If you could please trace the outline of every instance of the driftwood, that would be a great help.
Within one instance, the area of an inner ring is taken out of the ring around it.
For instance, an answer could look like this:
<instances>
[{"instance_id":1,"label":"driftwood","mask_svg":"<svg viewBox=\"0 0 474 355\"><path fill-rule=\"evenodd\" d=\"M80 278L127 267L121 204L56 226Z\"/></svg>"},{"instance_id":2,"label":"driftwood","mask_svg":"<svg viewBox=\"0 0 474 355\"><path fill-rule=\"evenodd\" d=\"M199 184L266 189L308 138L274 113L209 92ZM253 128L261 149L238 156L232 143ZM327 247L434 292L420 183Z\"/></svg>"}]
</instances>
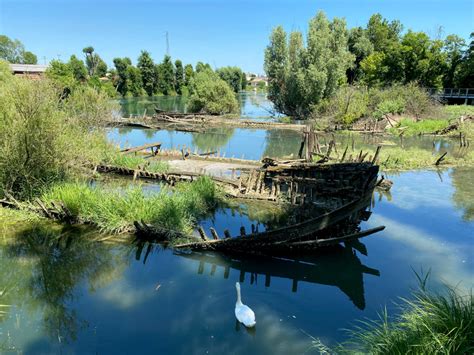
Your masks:
<instances>
[{"instance_id":1,"label":"driftwood","mask_svg":"<svg viewBox=\"0 0 474 355\"><path fill-rule=\"evenodd\" d=\"M145 145L134 147L123 149L119 152L125 153L126 154L139 152L150 148L154 156L156 154L154 148L155 148L157 152L160 149L161 145L161 143L157 142L155 143L145 144Z\"/></svg>"}]
</instances>

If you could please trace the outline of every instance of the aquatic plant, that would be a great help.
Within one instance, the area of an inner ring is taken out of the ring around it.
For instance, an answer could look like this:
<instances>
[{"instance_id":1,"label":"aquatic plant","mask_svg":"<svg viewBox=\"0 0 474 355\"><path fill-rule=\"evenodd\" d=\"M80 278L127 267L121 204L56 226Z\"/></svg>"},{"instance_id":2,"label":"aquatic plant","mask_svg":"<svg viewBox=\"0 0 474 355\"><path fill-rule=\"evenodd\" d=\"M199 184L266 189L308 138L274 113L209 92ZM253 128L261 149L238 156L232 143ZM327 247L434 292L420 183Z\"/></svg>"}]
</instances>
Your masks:
<instances>
[{"instance_id":1,"label":"aquatic plant","mask_svg":"<svg viewBox=\"0 0 474 355\"><path fill-rule=\"evenodd\" d=\"M347 342L340 344L333 349L329 349L317 339L313 337L313 348L318 349L324 349L325 353L342 354L358 354L362 353L379 354L463 354L474 353L474 311L472 290L467 294L462 293L458 289L448 286L438 293L431 291L426 288L429 273L424 277L419 277L419 289L413 292L411 297L401 299L399 316L391 318L385 307L377 320L360 321L360 325L349 331L351 337Z\"/></svg>"},{"instance_id":2,"label":"aquatic plant","mask_svg":"<svg viewBox=\"0 0 474 355\"><path fill-rule=\"evenodd\" d=\"M100 188L90 186L81 182L68 183L55 186L43 195L41 199L50 207L52 201L62 201L76 219L81 222L94 224L104 232L119 233L133 231L133 221L139 221L191 235L194 221L214 207L221 199L221 195L212 180L207 177L202 177L191 183L179 184L174 191L168 186L162 185L160 191L155 194L145 194L140 186L131 187L123 190L105 186Z\"/></svg>"}]
</instances>

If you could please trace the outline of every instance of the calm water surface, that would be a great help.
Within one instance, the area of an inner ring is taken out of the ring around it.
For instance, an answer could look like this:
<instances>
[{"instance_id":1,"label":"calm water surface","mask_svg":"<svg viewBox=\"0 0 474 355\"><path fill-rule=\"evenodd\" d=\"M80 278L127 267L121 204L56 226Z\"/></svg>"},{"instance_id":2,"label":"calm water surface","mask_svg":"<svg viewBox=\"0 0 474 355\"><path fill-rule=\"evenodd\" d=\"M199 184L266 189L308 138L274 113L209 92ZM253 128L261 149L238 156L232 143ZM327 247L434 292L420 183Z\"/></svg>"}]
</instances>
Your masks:
<instances>
[{"instance_id":1,"label":"calm water surface","mask_svg":"<svg viewBox=\"0 0 474 355\"><path fill-rule=\"evenodd\" d=\"M183 112L187 113L187 98L180 96L154 96L150 97L127 98L119 100L122 116L127 117L149 115L153 115L156 108L167 111ZM271 120L271 116L278 116L274 111L271 102L267 98L266 94L262 93L246 92L242 92L237 95L240 106L240 113L243 118L250 118Z\"/></svg>"},{"instance_id":2,"label":"calm water surface","mask_svg":"<svg viewBox=\"0 0 474 355\"><path fill-rule=\"evenodd\" d=\"M0 352L35 354L64 353L103 353L126 354L138 353L217 354L296 354L312 352L310 335L330 346L347 338L344 328L351 328L357 321L368 317L374 319L385 305L393 315L398 311L393 303L401 297L408 297L416 282L413 271L432 270L432 287L437 288L445 281L466 290L474 286L474 168L456 168L439 171L414 171L387 175L395 183L390 194L374 193L371 218L361 224L363 229L386 225L385 231L363 239L357 249L342 246L336 250L297 262L285 259L243 259L211 254L178 254L153 244L124 243L120 244L93 242L94 232L48 224L40 227L25 225L15 230L6 229L0 220L0 305L11 305L0 309ZM108 136L123 145L137 145L150 141L162 141L165 147L186 146L204 151L218 149L232 155L258 159L266 155L278 157L297 153L301 137L298 132L233 129L214 129L204 134L179 132L115 129ZM243 225L248 231L253 224L264 230L267 221L275 218L262 204L221 209L201 223L207 229L212 226L221 234L227 227L235 236ZM243 301L254 309L258 321L255 330L248 331L235 323L235 282L241 280ZM454 142L442 139L423 138L407 140L402 144L438 152L456 149ZM340 135L338 140L356 148L376 144L401 144L393 138Z\"/></svg>"}]
</instances>

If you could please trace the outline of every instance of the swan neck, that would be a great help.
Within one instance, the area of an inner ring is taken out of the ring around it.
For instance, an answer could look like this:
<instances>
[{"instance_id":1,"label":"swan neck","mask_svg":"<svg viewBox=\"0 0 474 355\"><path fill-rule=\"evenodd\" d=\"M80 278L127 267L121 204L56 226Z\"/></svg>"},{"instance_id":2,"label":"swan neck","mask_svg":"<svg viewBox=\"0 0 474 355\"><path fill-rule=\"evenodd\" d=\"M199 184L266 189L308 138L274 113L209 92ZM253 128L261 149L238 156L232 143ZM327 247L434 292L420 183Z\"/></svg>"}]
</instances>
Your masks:
<instances>
[{"instance_id":1,"label":"swan neck","mask_svg":"<svg viewBox=\"0 0 474 355\"><path fill-rule=\"evenodd\" d=\"M237 305L242 305L241 299L241 295L240 288L237 288Z\"/></svg>"}]
</instances>

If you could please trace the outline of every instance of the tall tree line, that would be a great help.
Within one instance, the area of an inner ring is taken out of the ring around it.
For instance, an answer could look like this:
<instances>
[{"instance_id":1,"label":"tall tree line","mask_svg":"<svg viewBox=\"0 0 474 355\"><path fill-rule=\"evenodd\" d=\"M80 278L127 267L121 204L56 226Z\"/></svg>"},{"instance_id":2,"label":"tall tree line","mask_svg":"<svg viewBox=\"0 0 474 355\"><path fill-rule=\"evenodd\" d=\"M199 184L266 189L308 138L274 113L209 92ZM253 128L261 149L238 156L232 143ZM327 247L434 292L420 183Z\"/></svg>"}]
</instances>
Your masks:
<instances>
[{"instance_id":1,"label":"tall tree line","mask_svg":"<svg viewBox=\"0 0 474 355\"><path fill-rule=\"evenodd\" d=\"M442 39L432 39L424 32L404 31L401 23L396 20L390 21L377 14L372 15L366 26L348 29L344 20L336 18L330 21L322 11L309 21L306 39L300 31L294 31L288 34L281 26L275 27L270 36L270 42L266 48L264 68L269 78L269 96L278 111L297 117L303 117L313 110L321 101L332 96L341 85L350 84L364 85L372 87L384 87L396 84L406 84L414 82L423 87L474 87L474 33L471 34L469 47L462 38L456 35L449 35Z\"/></svg>"}]
</instances>

